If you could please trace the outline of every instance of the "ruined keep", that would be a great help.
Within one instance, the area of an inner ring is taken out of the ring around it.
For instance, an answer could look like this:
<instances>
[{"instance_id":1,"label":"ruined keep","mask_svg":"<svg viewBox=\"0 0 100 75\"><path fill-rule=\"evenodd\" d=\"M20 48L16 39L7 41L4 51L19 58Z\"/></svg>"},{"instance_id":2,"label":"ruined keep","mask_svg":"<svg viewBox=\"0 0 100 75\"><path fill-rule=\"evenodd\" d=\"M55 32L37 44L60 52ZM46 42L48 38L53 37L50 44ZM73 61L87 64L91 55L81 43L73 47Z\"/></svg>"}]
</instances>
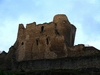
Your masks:
<instances>
[{"instance_id":1,"label":"ruined keep","mask_svg":"<svg viewBox=\"0 0 100 75\"><path fill-rule=\"evenodd\" d=\"M76 27L69 22L67 17L66 16L66 15L61 14L59 15L55 15L53 19L53 22L47 23L36 25L36 23L35 22L28 24L27 24L26 28L22 25L24 24L19 24L19 27L18 34L16 42L14 46L17 50L16 53L17 57L17 61L27 60L42 59L52 59L56 58L67 57L68 55L67 51L67 47L70 47L74 45L74 41L75 37Z\"/></svg>"}]
</instances>

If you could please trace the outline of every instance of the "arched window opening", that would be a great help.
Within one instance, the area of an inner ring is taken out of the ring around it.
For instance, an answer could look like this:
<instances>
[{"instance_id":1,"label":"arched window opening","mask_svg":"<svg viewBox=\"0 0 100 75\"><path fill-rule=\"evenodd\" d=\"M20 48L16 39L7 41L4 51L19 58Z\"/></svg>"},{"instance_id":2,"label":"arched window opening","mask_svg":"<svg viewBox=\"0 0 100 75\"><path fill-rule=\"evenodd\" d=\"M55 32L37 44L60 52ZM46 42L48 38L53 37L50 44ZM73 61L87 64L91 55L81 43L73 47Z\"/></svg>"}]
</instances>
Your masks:
<instances>
[{"instance_id":1,"label":"arched window opening","mask_svg":"<svg viewBox=\"0 0 100 75\"><path fill-rule=\"evenodd\" d=\"M44 26L41 27L41 32L45 31L44 30Z\"/></svg>"},{"instance_id":2,"label":"arched window opening","mask_svg":"<svg viewBox=\"0 0 100 75\"><path fill-rule=\"evenodd\" d=\"M22 42L21 45L24 45L24 42Z\"/></svg>"}]
</instances>

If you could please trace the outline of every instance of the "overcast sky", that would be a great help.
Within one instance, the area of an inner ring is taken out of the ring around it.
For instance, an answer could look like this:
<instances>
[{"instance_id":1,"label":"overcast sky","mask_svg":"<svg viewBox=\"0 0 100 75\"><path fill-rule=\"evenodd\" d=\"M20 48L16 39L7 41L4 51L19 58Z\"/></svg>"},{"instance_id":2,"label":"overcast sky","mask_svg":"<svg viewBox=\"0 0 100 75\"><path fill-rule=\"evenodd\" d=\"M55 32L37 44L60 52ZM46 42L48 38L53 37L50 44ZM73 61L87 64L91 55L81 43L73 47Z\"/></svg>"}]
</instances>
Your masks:
<instances>
[{"instance_id":1,"label":"overcast sky","mask_svg":"<svg viewBox=\"0 0 100 75\"><path fill-rule=\"evenodd\" d=\"M100 49L100 0L0 0L0 48L1 52L3 50L8 51L11 46L15 43L17 37L18 25L18 24L23 23L25 27L27 23L29 23L36 22L37 24L47 22L51 22L53 20L53 16L57 14L66 14L70 22L70 23L74 24L77 28L75 43L75 45L80 44L84 44L96 47L96 48Z\"/></svg>"}]
</instances>

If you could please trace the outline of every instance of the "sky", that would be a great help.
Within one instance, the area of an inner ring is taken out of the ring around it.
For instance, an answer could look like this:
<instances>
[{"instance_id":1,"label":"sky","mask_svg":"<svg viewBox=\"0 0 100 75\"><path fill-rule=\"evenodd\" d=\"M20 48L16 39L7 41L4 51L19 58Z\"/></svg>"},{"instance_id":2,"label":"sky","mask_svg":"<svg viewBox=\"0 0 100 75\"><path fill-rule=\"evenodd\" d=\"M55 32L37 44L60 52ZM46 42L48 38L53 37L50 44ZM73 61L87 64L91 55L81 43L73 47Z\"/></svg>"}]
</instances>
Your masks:
<instances>
[{"instance_id":1,"label":"sky","mask_svg":"<svg viewBox=\"0 0 100 75\"><path fill-rule=\"evenodd\" d=\"M65 14L68 18L71 24L75 25L77 29L76 34L75 41L75 45L80 44L85 44L87 46L93 46L100 50L100 0L0 0L0 51L4 51L3 50L7 52L12 45L14 45L15 42L17 37L18 25L22 23L25 27L28 23L36 22L38 24L48 22L46 23L53 21L53 19L54 15L59 14Z\"/></svg>"}]
</instances>

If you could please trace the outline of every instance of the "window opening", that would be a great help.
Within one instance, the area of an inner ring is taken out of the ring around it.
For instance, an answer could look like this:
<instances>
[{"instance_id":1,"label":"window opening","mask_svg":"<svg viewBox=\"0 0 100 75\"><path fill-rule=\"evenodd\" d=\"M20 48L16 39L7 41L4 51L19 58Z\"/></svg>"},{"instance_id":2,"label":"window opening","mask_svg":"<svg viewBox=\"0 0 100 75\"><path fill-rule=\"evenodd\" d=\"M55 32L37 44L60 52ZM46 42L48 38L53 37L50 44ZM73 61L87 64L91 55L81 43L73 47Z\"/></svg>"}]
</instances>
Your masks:
<instances>
[{"instance_id":1,"label":"window opening","mask_svg":"<svg viewBox=\"0 0 100 75\"><path fill-rule=\"evenodd\" d=\"M41 27L41 32L45 31L44 30L44 26Z\"/></svg>"},{"instance_id":2,"label":"window opening","mask_svg":"<svg viewBox=\"0 0 100 75\"><path fill-rule=\"evenodd\" d=\"M49 38L47 38L46 40L47 46L49 43Z\"/></svg>"},{"instance_id":3,"label":"window opening","mask_svg":"<svg viewBox=\"0 0 100 75\"><path fill-rule=\"evenodd\" d=\"M36 43L38 46L38 40L37 38Z\"/></svg>"},{"instance_id":4,"label":"window opening","mask_svg":"<svg viewBox=\"0 0 100 75\"><path fill-rule=\"evenodd\" d=\"M24 45L24 42L22 42L21 45Z\"/></svg>"}]
</instances>

